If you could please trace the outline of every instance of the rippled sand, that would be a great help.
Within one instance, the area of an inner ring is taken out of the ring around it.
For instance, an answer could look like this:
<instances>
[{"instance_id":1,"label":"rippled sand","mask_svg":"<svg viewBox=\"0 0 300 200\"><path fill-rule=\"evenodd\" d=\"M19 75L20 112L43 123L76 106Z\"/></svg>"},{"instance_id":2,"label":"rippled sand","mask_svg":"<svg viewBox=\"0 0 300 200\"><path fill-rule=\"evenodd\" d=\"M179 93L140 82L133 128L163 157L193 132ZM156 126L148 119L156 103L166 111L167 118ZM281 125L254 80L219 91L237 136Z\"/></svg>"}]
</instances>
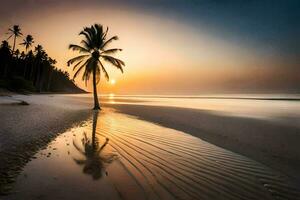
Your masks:
<instances>
[{"instance_id":1,"label":"rippled sand","mask_svg":"<svg viewBox=\"0 0 300 200\"><path fill-rule=\"evenodd\" d=\"M98 114L94 114L93 118L80 127L76 127L61 135L44 150L37 153L36 159L27 164L22 174L18 177L13 194L6 199L150 199L226 199L230 200L239 199L300 199L300 193L296 186L286 177L256 162L245 157L210 144L185 133L163 127L108 110L105 110Z\"/></svg>"}]
</instances>

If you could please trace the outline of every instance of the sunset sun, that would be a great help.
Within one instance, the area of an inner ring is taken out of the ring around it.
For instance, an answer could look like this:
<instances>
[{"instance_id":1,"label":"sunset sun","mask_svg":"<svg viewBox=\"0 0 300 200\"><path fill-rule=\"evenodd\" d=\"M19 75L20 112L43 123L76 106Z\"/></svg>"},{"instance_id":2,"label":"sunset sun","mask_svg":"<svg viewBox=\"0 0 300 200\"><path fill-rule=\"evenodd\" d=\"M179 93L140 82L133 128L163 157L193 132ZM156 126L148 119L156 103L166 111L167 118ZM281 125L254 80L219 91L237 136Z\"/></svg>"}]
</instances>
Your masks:
<instances>
[{"instance_id":1,"label":"sunset sun","mask_svg":"<svg viewBox=\"0 0 300 200\"><path fill-rule=\"evenodd\" d=\"M115 85L116 84L116 80L114 79L113 78L110 82L111 85Z\"/></svg>"}]
</instances>

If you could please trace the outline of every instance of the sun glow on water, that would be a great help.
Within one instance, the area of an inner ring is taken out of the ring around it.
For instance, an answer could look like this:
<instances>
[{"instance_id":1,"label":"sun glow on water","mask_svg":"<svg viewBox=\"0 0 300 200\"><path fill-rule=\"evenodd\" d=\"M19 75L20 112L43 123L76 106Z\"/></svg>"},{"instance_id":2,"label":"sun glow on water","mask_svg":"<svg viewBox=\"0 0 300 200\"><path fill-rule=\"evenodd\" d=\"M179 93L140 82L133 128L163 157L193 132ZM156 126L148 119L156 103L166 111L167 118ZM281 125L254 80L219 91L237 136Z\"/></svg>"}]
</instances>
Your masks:
<instances>
[{"instance_id":1,"label":"sun glow on water","mask_svg":"<svg viewBox=\"0 0 300 200\"><path fill-rule=\"evenodd\" d=\"M109 99L114 99L115 95L114 93L110 93L109 95Z\"/></svg>"}]
</instances>

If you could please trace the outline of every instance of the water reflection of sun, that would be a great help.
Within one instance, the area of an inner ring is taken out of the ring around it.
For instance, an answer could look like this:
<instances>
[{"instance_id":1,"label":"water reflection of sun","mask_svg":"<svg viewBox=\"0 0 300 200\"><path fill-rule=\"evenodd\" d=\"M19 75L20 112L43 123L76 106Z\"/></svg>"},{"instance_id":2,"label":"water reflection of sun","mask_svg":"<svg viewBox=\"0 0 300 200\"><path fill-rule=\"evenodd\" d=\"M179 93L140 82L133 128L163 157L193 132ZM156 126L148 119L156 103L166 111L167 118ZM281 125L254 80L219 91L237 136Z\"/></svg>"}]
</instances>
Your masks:
<instances>
[{"instance_id":1,"label":"water reflection of sun","mask_svg":"<svg viewBox=\"0 0 300 200\"><path fill-rule=\"evenodd\" d=\"M112 93L109 94L109 99L114 99L114 96L116 96Z\"/></svg>"},{"instance_id":2,"label":"water reflection of sun","mask_svg":"<svg viewBox=\"0 0 300 200\"><path fill-rule=\"evenodd\" d=\"M113 104L115 103L114 99L115 95L114 93L110 93L108 99L109 97L109 102Z\"/></svg>"}]
</instances>

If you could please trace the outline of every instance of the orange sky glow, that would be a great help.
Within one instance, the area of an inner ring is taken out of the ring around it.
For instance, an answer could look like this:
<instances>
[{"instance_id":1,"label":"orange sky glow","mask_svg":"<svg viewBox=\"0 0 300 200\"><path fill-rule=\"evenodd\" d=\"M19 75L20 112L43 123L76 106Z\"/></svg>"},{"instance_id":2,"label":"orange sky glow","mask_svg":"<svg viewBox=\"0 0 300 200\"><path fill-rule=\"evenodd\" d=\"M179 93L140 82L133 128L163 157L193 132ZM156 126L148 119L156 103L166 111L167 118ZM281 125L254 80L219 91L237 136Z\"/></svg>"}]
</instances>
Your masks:
<instances>
[{"instance_id":1,"label":"orange sky glow","mask_svg":"<svg viewBox=\"0 0 300 200\"><path fill-rule=\"evenodd\" d=\"M288 63L271 50L267 52L258 48L221 37L212 30L192 26L171 18L140 12L132 8L111 6L89 7L74 6L70 8L57 6L50 9L43 8L33 11L30 15L21 10L15 16L25 16L17 19L13 17L9 20L1 23L1 27L8 27L12 24L19 24L24 34L32 34L36 42L42 44L49 55L58 61L57 67L67 70L73 76L72 69L67 67L66 61L76 55L67 48L69 43L79 43L80 39L78 34L84 26L88 26L94 23L100 23L109 27L109 35L119 35L119 41L112 43L111 47L116 47L124 49L115 56L125 61L124 74L109 65L105 65L111 78L115 80L116 84L111 84L102 77L100 84L101 93L134 94L151 94L156 93L173 94L196 93L214 91L218 92L227 87L242 91L244 86L249 86L255 89L256 84L262 84L268 79L274 85L272 77L279 77L279 82L287 81L280 75L292 75L294 79L298 79L293 70L283 72L279 70L282 65L288 65L292 70L294 63ZM79 76L76 80L77 85L87 90L91 90L90 86L86 87ZM4 35L1 39L5 39Z\"/></svg>"}]
</instances>

